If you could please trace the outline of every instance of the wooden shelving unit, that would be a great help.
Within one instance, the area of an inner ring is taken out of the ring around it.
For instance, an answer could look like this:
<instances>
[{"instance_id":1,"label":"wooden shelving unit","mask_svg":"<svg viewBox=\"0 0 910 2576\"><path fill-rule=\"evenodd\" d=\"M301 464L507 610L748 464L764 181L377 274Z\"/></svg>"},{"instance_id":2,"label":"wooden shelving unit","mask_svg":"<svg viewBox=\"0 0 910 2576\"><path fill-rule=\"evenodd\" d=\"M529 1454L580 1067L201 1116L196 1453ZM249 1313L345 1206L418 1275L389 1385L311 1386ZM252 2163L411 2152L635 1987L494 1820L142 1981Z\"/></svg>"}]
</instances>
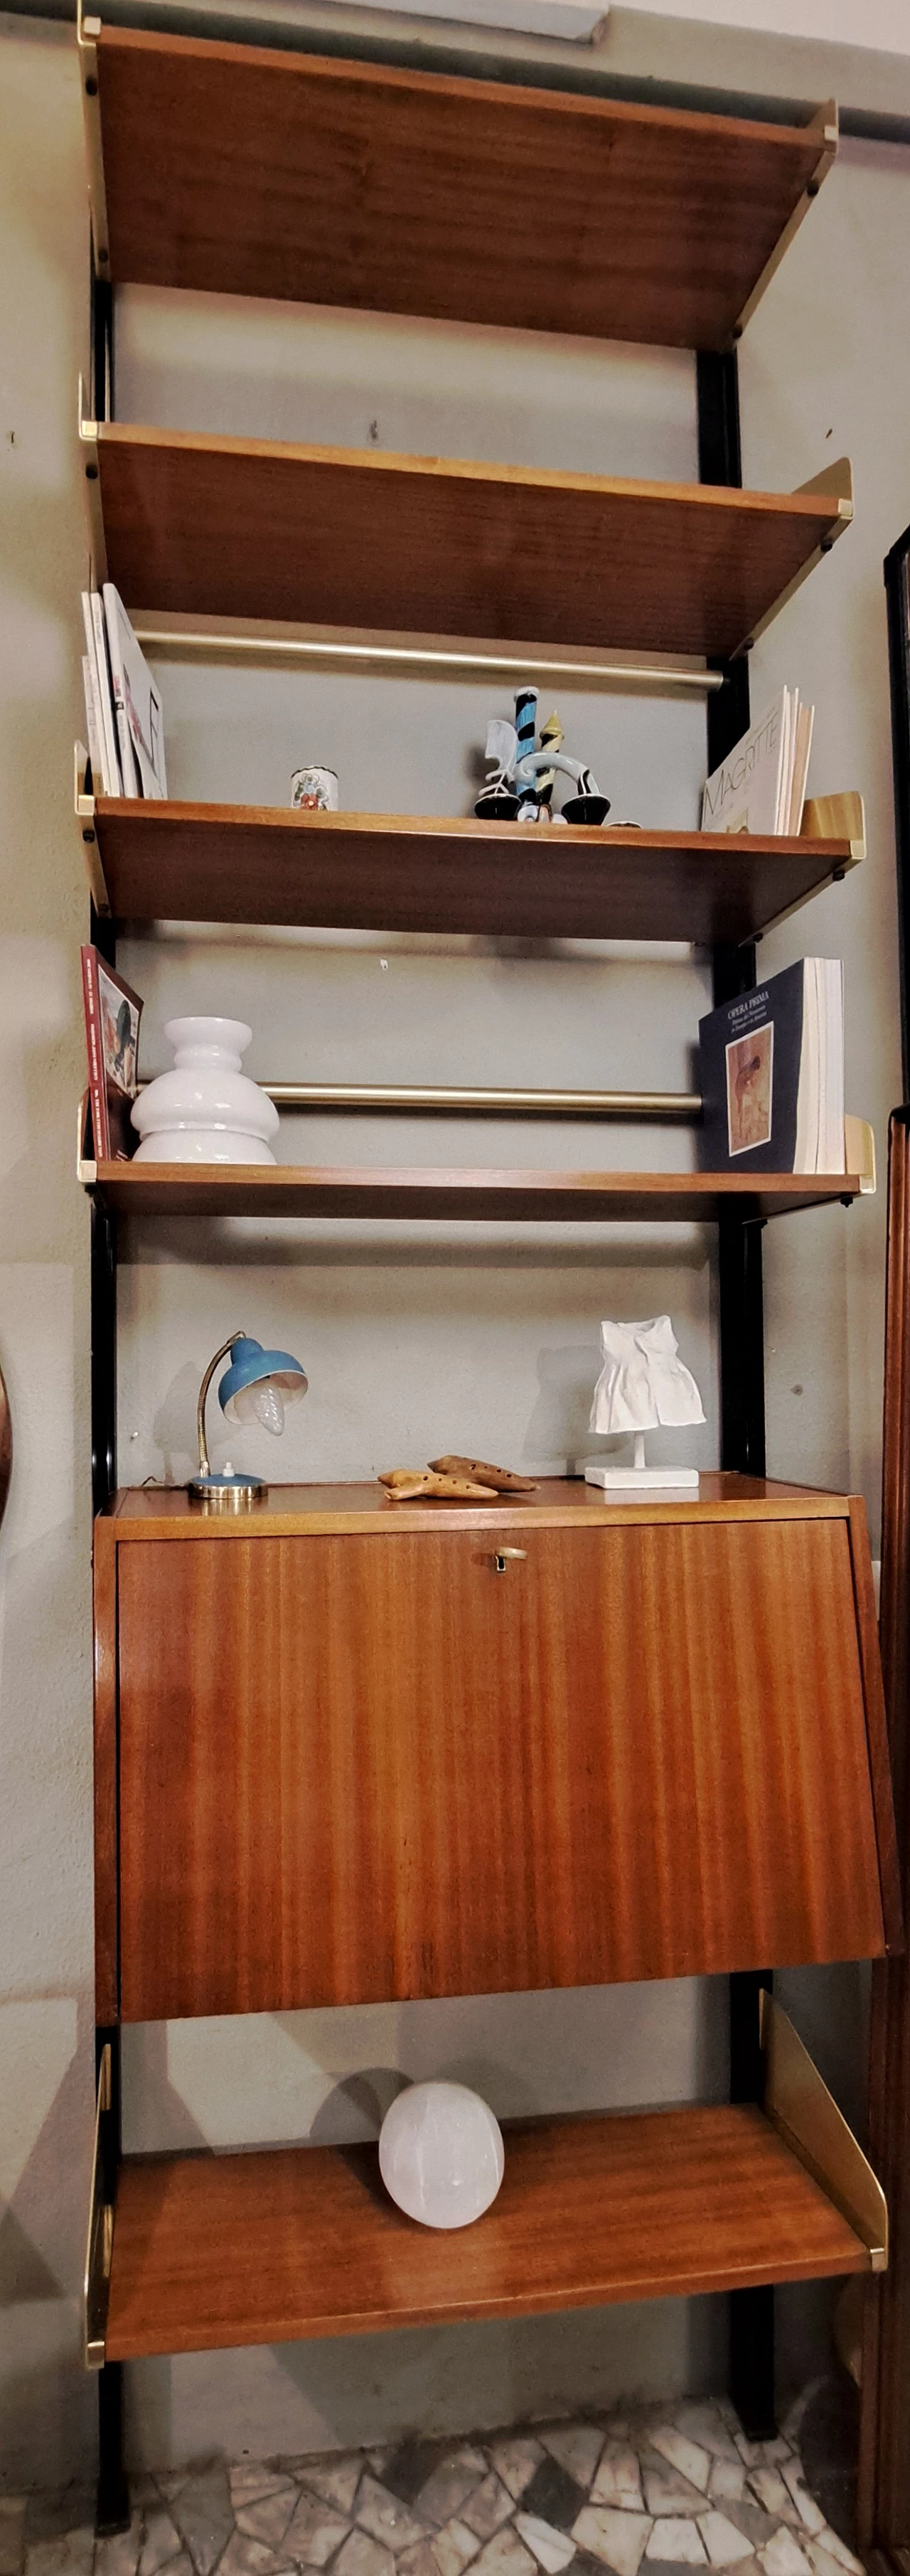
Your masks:
<instances>
[{"instance_id":1,"label":"wooden shelving unit","mask_svg":"<svg viewBox=\"0 0 910 2576\"><path fill-rule=\"evenodd\" d=\"M416 2226L398 2212L382 2188L375 2147L125 2160L119 2178L105 2351L109 2360L536 2313L870 2271L870 2250L759 2109L723 2105L512 2126L506 2133L506 2178L495 2205L478 2225L453 2237Z\"/></svg>"},{"instance_id":2,"label":"wooden shelving unit","mask_svg":"<svg viewBox=\"0 0 910 2576\"><path fill-rule=\"evenodd\" d=\"M101 874L95 900L116 919L232 922L497 935L677 940L712 946L752 939L855 865L863 844L851 841L541 827L391 815L304 813L270 808L100 799L80 806L81 825L94 828Z\"/></svg>"},{"instance_id":3,"label":"wooden shelving unit","mask_svg":"<svg viewBox=\"0 0 910 2576\"><path fill-rule=\"evenodd\" d=\"M96 551L130 609L501 639L525 639L541 622L541 563L558 564L558 579L548 582L547 625L555 645L730 658L760 632L848 524L852 514L850 468L844 459L795 494L764 494L707 484L675 485L448 459L218 437L107 422L82 424L89 497L97 503Z\"/></svg>"},{"instance_id":4,"label":"wooden shelving unit","mask_svg":"<svg viewBox=\"0 0 910 2576\"><path fill-rule=\"evenodd\" d=\"M765 1531L760 1225L765 1218L855 1197L860 1176L120 1164L80 1166L93 1195L93 1429L96 1509L96 1991L102 2073L86 2279L87 2357L101 2368L101 2528L124 2527L119 2364L130 2357L717 2290L755 2292L733 2306L732 2392L753 2435L773 2428L770 2283L881 2268L888 2238L881 2192L785 2019L766 2004L758 2048L760 1962L879 1954L896 1939L893 1839L867 1533L860 1504L770 1490ZM850 470L843 462L790 496L741 490L734 340L826 170L837 140L830 109L801 129L343 60L93 27L79 28L97 279L93 419L81 424L96 579L108 573L131 610L517 643L539 632L545 564L547 643L718 661L724 684L708 711L708 767L729 753L749 716L743 652L850 521ZM502 1569L472 1524L405 1523L381 1497L341 1496L318 1529L287 1522L286 1499L258 1529L187 1521L185 1498L116 1502L115 1297L118 1220L179 1217L718 1224L724 1467L746 1471L738 1498L720 1477L678 1515L540 1496L541 1531ZM379 2191L375 2149L121 2160L117 2031L120 2019L368 1999L379 1976L398 1997L701 1973L733 1973L731 2104L514 2128L501 2195L481 2223L453 2239L409 2225ZM700 484L689 486L127 426L107 418L113 328L110 283L133 281L686 347L696 351ZM110 954L126 917L683 940L712 946L719 999L754 981L748 942L856 861L853 841L717 842L698 834L499 830L479 822L82 801L79 811ZM265 1724L258 1723L264 1581L282 1608ZM850 1761L833 1762L816 1714L835 1705ZM844 1848L841 1870L815 1786L821 1764ZM587 1783L606 1778L605 1745L620 1784L596 1815ZM796 1841L759 1827L754 1780ZM424 1765L429 1682L444 1764ZM616 1722L612 1689L640 1714L630 1738ZM301 1871L299 1818L323 1846ZM486 1875L463 1862L479 1819ZM344 1766L361 1737L372 1747L356 1778ZM312 1797L300 1757L323 1751ZM402 1890L417 1924L405 1958Z\"/></svg>"},{"instance_id":5,"label":"wooden shelving unit","mask_svg":"<svg viewBox=\"0 0 910 2576\"><path fill-rule=\"evenodd\" d=\"M726 1215L759 1221L814 1206L850 1201L861 1192L858 1174L815 1177L770 1174L751 1179L741 1174L656 1174L415 1167L371 1168L156 1165L150 1161L83 1165L83 1179L101 1192L109 1208L121 1216L260 1217L511 1222L720 1222Z\"/></svg>"},{"instance_id":6,"label":"wooden shelving unit","mask_svg":"<svg viewBox=\"0 0 910 2576\"><path fill-rule=\"evenodd\" d=\"M833 158L838 132L833 106L799 127L665 109L591 96L293 53L104 28L94 51L98 111L91 119L97 231L110 278L692 348L722 349L745 319ZM528 261L546 208L546 258Z\"/></svg>"}]
</instances>

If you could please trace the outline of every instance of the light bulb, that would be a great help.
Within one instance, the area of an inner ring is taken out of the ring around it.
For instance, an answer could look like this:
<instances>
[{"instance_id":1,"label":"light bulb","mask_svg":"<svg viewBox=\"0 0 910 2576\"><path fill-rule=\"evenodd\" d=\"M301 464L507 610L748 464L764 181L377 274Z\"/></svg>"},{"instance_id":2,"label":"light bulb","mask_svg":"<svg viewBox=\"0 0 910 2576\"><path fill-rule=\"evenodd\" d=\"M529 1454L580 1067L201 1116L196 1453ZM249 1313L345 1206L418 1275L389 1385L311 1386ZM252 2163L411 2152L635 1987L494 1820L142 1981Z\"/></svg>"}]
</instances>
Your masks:
<instances>
[{"instance_id":1,"label":"light bulb","mask_svg":"<svg viewBox=\"0 0 910 2576\"><path fill-rule=\"evenodd\" d=\"M281 1392L272 1381L264 1380L243 1388L234 1397L231 1412L236 1419L245 1422L255 1422L275 1436L279 1436L284 1429L285 1407Z\"/></svg>"}]
</instances>

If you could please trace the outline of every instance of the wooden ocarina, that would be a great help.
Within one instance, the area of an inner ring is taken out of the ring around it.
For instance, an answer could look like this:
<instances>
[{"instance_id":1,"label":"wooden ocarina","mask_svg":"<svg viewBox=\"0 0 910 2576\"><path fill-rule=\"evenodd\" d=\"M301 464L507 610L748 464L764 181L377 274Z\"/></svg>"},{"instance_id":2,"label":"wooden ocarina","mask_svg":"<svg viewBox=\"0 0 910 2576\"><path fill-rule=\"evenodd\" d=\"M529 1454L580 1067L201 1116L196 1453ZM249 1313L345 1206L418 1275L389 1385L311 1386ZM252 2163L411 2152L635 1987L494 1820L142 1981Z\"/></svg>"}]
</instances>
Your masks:
<instances>
[{"instance_id":1,"label":"wooden ocarina","mask_svg":"<svg viewBox=\"0 0 910 2576\"><path fill-rule=\"evenodd\" d=\"M498 1499L495 1489L464 1477L438 1472L431 1469L417 1470L398 1469L380 1474L378 1481L385 1487L392 1503L420 1500L493 1503Z\"/></svg>"},{"instance_id":2,"label":"wooden ocarina","mask_svg":"<svg viewBox=\"0 0 910 2576\"><path fill-rule=\"evenodd\" d=\"M444 1474L467 1476L503 1495L529 1493L538 1490L535 1480L523 1479L512 1471L457 1455L447 1455L430 1463L432 1468Z\"/></svg>"}]
</instances>

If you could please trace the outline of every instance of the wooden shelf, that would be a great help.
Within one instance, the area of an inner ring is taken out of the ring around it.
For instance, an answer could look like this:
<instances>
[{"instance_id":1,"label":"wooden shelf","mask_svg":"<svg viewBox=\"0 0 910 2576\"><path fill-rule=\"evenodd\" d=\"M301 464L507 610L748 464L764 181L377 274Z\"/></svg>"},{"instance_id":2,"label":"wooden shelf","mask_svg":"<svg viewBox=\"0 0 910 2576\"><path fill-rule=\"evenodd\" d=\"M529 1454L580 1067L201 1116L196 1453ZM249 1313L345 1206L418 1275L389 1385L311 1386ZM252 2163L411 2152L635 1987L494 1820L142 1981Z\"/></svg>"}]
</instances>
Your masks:
<instances>
[{"instance_id":1,"label":"wooden shelf","mask_svg":"<svg viewBox=\"0 0 910 2576\"><path fill-rule=\"evenodd\" d=\"M311 2149L128 2160L120 2171L105 2353L115 2359L553 2311L869 2271L870 2252L758 2109L723 2106L524 2124L507 2130L505 2180L495 2205L479 2223L454 2235L425 2229L405 2219L383 2193L375 2148Z\"/></svg>"},{"instance_id":2,"label":"wooden shelf","mask_svg":"<svg viewBox=\"0 0 910 2576\"><path fill-rule=\"evenodd\" d=\"M829 107L806 127L765 124L527 87L119 29L102 30L96 60L107 224L101 223L111 279L697 348L722 348L755 300L836 149L836 112ZM541 209L546 210L546 256L529 259L529 244L539 240Z\"/></svg>"},{"instance_id":3,"label":"wooden shelf","mask_svg":"<svg viewBox=\"0 0 910 2576\"><path fill-rule=\"evenodd\" d=\"M546 1222L715 1222L730 1214L761 1220L812 1206L851 1200L861 1189L858 1176L662 1174L417 1167L367 1168L158 1165L150 1162L82 1165L82 1176L118 1213L148 1216L244 1216L302 1218Z\"/></svg>"},{"instance_id":4,"label":"wooden shelf","mask_svg":"<svg viewBox=\"0 0 910 2576\"><path fill-rule=\"evenodd\" d=\"M860 845L847 841L541 827L391 815L301 813L285 809L98 799L93 818L110 911L117 920L231 922L459 933L667 940L731 945L754 937L854 865Z\"/></svg>"},{"instance_id":5,"label":"wooden shelf","mask_svg":"<svg viewBox=\"0 0 910 2576\"><path fill-rule=\"evenodd\" d=\"M843 460L820 478L824 486L776 496L714 486L641 482L483 463L213 437L114 423L82 425L89 504L100 502L108 574L132 611L187 613L501 640L525 638L539 629L544 564L548 639L552 644L729 658L760 631L852 516L849 466Z\"/></svg>"}]
</instances>

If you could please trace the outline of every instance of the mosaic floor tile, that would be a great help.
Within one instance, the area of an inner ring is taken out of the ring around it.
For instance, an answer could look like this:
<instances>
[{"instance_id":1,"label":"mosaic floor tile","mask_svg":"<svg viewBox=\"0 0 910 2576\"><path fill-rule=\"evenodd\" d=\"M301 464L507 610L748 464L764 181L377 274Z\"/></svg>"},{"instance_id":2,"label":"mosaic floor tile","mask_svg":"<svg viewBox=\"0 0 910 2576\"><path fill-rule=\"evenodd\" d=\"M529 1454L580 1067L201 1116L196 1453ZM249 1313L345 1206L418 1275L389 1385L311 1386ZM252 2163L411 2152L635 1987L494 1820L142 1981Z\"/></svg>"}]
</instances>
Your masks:
<instances>
[{"instance_id":1,"label":"mosaic floor tile","mask_svg":"<svg viewBox=\"0 0 910 2576\"><path fill-rule=\"evenodd\" d=\"M759 2553L761 2565L766 2572L766 2576L811 2576L810 2563L792 2534L781 2528Z\"/></svg>"},{"instance_id":2,"label":"mosaic floor tile","mask_svg":"<svg viewBox=\"0 0 910 2576\"><path fill-rule=\"evenodd\" d=\"M637 2452L627 2443L609 2439L604 2447L591 2489L591 2502L607 2504L631 2510L642 2510L644 2504L640 2463Z\"/></svg>"},{"instance_id":3,"label":"mosaic floor tile","mask_svg":"<svg viewBox=\"0 0 910 2576\"><path fill-rule=\"evenodd\" d=\"M255 2501L241 2505L236 2510L237 2529L244 2537L258 2541L277 2553L283 2541L298 2502L298 2489L289 2481L270 2494Z\"/></svg>"},{"instance_id":4,"label":"mosaic floor tile","mask_svg":"<svg viewBox=\"0 0 910 2576\"><path fill-rule=\"evenodd\" d=\"M673 2426L662 2425L655 2427L650 2436L651 2447L693 2488L702 2494L706 2493L710 2475L711 2460L706 2450Z\"/></svg>"},{"instance_id":5,"label":"mosaic floor tile","mask_svg":"<svg viewBox=\"0 0 910 2576\"><path fill-rule=\"evenodd\" d=\"M745 2491L746 2472L743 2463L734 2455L734 2459L716 2458L712 2466L708 2492L712 2499L739 2501L743 2498Z\"/></svg>"},{"instance_id":6,"label":"mosaic floor tile","mask_svg":"<svg viewBox=\"0 0 910 2576\"><path fill-rule=\"evenodd\" d=\"M492 2472L479 2486L462 2509L461 2520L483 2541L488 2540L512 2514L514 2501L500 2479Z\"/></svg>"},{"instance_id":7,"label":"mosaic floor tile","mask_svg":"<svg viewBox=\"0 0 910 2576\"><path fill-rule=\"evenodd\" d=\"M368 2471L361 2479L356 2498L355 2517L359 2526L397 2555L401 2550L411 2548L429 2537L426 2529L399 2497L391 2493ZM511 2505L507 2499L507 2511Z\"/></svg>"},{"instance_id":8,"label":"mosaic floor tile","mask_svg":"<svg viewBox=\"0 0 910 2576\"><path fill-rule=\"evenodd\" d=\"M439 2576L461 2576L461 2570L477 2557L481 2544L478 2535L454 2517L433 2535L431 2546Z\"/></svg>"},{"instance_id":9,"label":"mosaic floor tile","mask_svg":"<svg viewBox=\"0 0 910 2576\"><path fill-rule=\"evenodd\" d=\"M698 2528L705 2546L710 2564L714 2567L723 2568L738 2565L754 2555L753 2545L723 2513L710 2511L698 2517Z\"/></svg>"},{"instance_id":10,"label":"mosaic floor tile","mask_svg":"<svg viewBox=\"0 0 910 2576\"><path fill-rule=\"evenodd\" d=\"M655 2520L644 2554L648 2560L656 2559L667 2564L705 2565L706 2557L705 2549L695 2521L683 2516Z\"/></svg>"},{"instance_id":11,"label":"mosaic floor tile","mask_svg":"<svg viewBox=\"0 0 910 2576\"><path fill-rule=\"evenodd\" d=\"M480 2576L537 2576L537 2564L533 2556L519 2539L514 2529L509 2526L500 2530L486 2543L474 2565Z\"/></svg>"},{"instance_id":12,"label":"mosaic floor tile","mask_svg":"<svg viewBox=\"0 0 910 2576\"><path fill-rule=\"evenodd\" d=\"M613 2571L613 2576L638 2576L638 2570L652 2526L650 2517L607 2507L587 2507L581 2513L573 2528L572 2536L580 2547Z\"/></svg>"},{"instance_id":13,"label":"mosaic floor tile","mask_svg":"<svg viewBox=\"0 0 910 2576\"><path fill-rule=\"evenodd\" d=\"M561 2571L567 2568L575 2556L575 2545L569 2536L552 2525L532 2515L520 2512L515 2517L515 2529L538 2563L546 2572L546 2576L561 2576Z\"/></svg>"},{"instance_id":14,"label":"mosaic floor tile","mask_svg":"<svg viewBox=\"0 0 910 2576\"><path fill-rule=\"evenodd\" d=\"M351 2517L358 2486L365 2465L363 2453L355 2452L327 2458L299 2461L298 2469L301 2482L325 2502L347 2517Z\"/></svg>"},{"instance_id":15,"label":"mosaic floor tile","mask_svg":"<svg viewBox=\"0 0 910 2576\"><path fill-rule=\"evenodd\" d=\"M542 2459L521 2500L524 2511L563 2530L570 2530L588 2500L587 2488L579 2484L555 2458L548 2456Z\"/></svg>"},{"instance_id":16,"label":"mosaic floor tile","mask_svg":"<svg viewBox=\"0 0 910 2576\"><path fill-rule=\"evenodd\" d=\"M582 2423L541 2428L541 2439L553 2458L585 2491L589 2488L595 2472L604 2440L604 2428Z\"/></svg>"},{"instance_id":17,"label":"mosaic floor tile","mask_svg":"<svg viewBox=\"0 0 910 2576\"><path fill-rule=\"evenodd\" d=\"M327 2566L350 2533L350 2526L346 2519L335 2513L317 2497L304 2492L300 2497L285 2531L281 2546L285 2559L293 2563L322 2569Z\"/></svg>"},{"instance_id":18,"label":"mosaic floor tile","mask_svg":"<svg viewBox=\"0 0 910 2576\"><path fill-rule=\"evenodd\" d=\"M488 2446L493 2467L515 2501L521 2498L544 2455L542 2443L533 2438L518 2438L498 2440Z\"/></svg>"},{"instance_id":19,"label":"mosaic floor tile","mask_svg":"<svg viewBox=\"0 0 910 2576\"><path fill-rule=\"evenodd\" d=\"M416 2508L423 2520L437 2526L441 2526L460 2514L463 2507L488 2473L488 2462L479 2447L469 2445L447 2452L437 2463L430 2476L414 2500Z\"/></svg>"},{"instance_id":20,"label":"mosaic floor tile","mask_svg":"<svg viewBox=\"0 0 910 2576\"><path fill-rule=\"evenodd\" d=\"M363 2531L354 2530L343 2544L334 2563L341 2576L394 2576L395 2562L391 2552Z\"/></svg>"}]
</instances>

